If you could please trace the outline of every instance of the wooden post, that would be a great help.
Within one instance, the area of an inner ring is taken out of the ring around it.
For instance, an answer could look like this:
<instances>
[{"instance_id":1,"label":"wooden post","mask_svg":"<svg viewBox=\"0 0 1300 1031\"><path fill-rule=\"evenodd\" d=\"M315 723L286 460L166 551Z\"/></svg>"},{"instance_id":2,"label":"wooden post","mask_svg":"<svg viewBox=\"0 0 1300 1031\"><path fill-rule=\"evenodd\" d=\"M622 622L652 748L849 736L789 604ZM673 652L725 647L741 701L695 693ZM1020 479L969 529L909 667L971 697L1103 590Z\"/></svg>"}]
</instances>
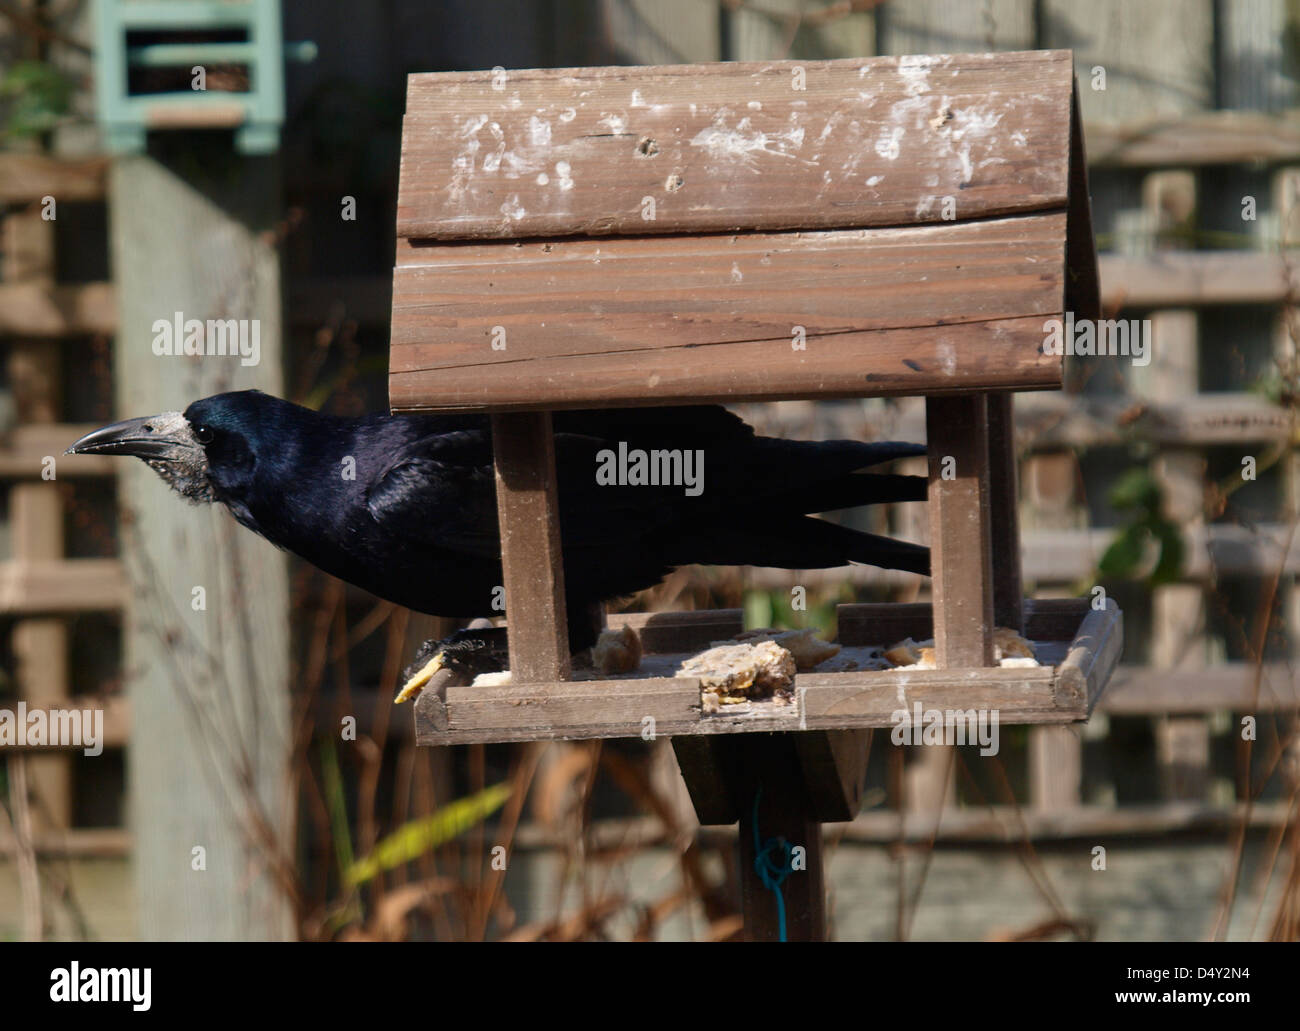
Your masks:
<instances>
[{"instance_id":1,"label":"wooden post","mask_svg":"<svg viewBox=\"0 0 1300 1031\"><path fill-rule=\"evenodd\" d=\"M512 680L517 683L551 682L569 679L570 665L552 420L549 411L492 416L493 443Z\"/></svg>"},{"instance_id":2,"label":"wooden post","mask_svg":"<svg viewBox=\"0 0 1300 1031\"><path fill-rule=\"evenodd\" d=\"M991 525L991 549L993 605L995 625L1008 627L1020 632L1023 628L1023 594L1019 524L1019 502L1015 440L1013 395L1007 391L988 394L988 448Z\"/></svg>"},{"instance_id":3,"label":"wooden post","mask_svg":"<svg viewBox=\"0 0 1300 1031\"><path fill-rule=\"evenodd\" d=\"M991 582L987 404L984 394L926 398L927 441L929 468L929 504L936 657L938 668L985 667L993 665L992 633L993 611Z\"/></svg>"},{"instance_id":4,"label":"wooden post","mask_svg":"<svg viewBox=\"0 0 1300 1031\"><path fill-rule=\"evenodd\" d=\"M222 506L186 506L142 461L122 462L120 472L124 563L132 586L124 622L124 661L133 722L128 775L141 938L156 940L276 940L294 936L292 912L270 869L291 855L294 813L287 768L291 747L289 712L289 593L284 553L237 526ZM280 278L273 232L281 193L275 159L239 159L219 142L194 135L187 137L176 161L142 156L116 159L110 171L111 242L121 316L115 354L117 410L124 417L183 409L195 399L226 390L254 387L282 394ZM237 356L171 357L154 354L155 320L172 321L179 310L185 319L246 319L258 321L260 350L256 365Z\"/></svg>"},{"instance_id":5,"label":"wooden post","mask_svg":"<svg viewBox=\"0 0 1300 1031\"><path fill-rule=\"evenodd\" d=\"M32 707L60 706L69 695L68 634L66 622L57 616L18 620L11 631L19 694ZM57 423L61 414L61 343L55 340L18 339L9 348L8 373L20 425ZM64 557L62 500L57 482L35 481L15 484L10 491L12 553L16 561L58 560ZM53 223L42 219L40 205L34 204L25 211L12 213L3 219L4 283L53 287L55 266ZM27 758L31 790L40 803L31 810L36 828L66 830L72 822L72 774L69 754L45 751Z\"/></svg>"},{"instance_id":6,"label":"wooden post","mask_svg":"<svg viewBox=\"0 0 1300 1031\"><path fill-rule=\"evenodd\" d=\"M744 735L738 748L736 797L740 810L738 851L740 862L741 896L746 938L755 941L779 941L779 915L775 892L765 884L756 867L756 827L760 849L773 840L786 842L792 849L802 849L803 870L787 871L779 884L785 915L786 941L821 941L826 939L825 888L823 866L821 825L815 818L800 769L795 743L790 734ZM781 865L786 852L777 846L769 854L773 864ZM755 822L755 799L758 803Z\"/></svg>"}]
</instances>

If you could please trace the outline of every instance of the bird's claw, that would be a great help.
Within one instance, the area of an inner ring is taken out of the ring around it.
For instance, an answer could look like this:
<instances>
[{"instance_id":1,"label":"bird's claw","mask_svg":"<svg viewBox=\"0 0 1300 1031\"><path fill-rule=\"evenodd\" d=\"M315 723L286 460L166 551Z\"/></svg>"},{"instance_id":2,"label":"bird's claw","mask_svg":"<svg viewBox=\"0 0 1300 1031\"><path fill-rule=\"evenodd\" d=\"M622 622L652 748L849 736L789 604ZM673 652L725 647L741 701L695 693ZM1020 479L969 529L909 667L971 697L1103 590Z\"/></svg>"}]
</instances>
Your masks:
<instances>
[{"instance_id":1,"label":"bird's claw","mask_svg":"<svg viewBox=\"0 0 1300 1031\"><path fill-rule=\"evenodd\" d=\"M472 681L477 674L505 670L508 662L504 628L489 627L462 630L441 641L426 641L417 652L415 659L404 674L405 680L395 699L395 704L404 702L417 695L442 669L449 669Z\"/></svg>"}]
</instances>

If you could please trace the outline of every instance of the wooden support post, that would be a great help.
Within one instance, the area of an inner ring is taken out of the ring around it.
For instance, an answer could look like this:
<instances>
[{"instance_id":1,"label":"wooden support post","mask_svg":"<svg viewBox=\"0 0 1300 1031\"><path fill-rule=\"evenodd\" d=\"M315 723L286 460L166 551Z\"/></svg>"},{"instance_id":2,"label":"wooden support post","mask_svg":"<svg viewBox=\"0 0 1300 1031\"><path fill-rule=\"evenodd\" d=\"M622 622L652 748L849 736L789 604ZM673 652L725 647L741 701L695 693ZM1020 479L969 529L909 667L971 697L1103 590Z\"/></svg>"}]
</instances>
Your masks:
<instances>
[{"instance_id":1,"label":"wooden support post","mask_svg":"<svg viewBox=\"0 0 1300 1031\"><path fill-rule=\"evenodd\" d=\"M124 531L123 560L132 585L124 617L124 663L133 724L127 767L141 938L152 940L282 940L296 935L291 905L273 869L293 860L294 810L288 767L292 744L289 698L289 594L285 554L236 525L222 505L188 507L141 461L122 461L118 470ZM282 395L281 294L275 229L282 193L276 160L233 158L220 140L193 134L176 157L131 156L115 159L110 172L111 241L121 325L114 351L117 411L123 418L176 409L215 392L255 388ZM155 320L172 320L179 311L187 319L256 319L261 350L257 356L160 357L150 348ZM199 586L204 589L204 606L193 605Z\"/></svg>"},{"instance_id":2,"label":"wooden support post","mask_svg":"<svg viewBox=\"0 0 1300 1031\"><path fill-rule=\"evenodd\" d=\"M68 628L62 617L42 617L17 621L12 628L12 641L19 694L31 707L60 706L69 695ZM20 425L52 424L60 421L62 392L61 345L58 341L17 339L10 345L7 370ZM15 562L36 562L64 558L63 506L57 482L38 481L15 484L10 490L11 549ZM3 219L3 282L34 285L47 289L53 287L55 266L53 223L43 219L38 205L13 213ZM32 809L34 827L39 830L68 829L72 814L72 770L69 754L49 751L28 757L29 786L38 803Z\"/></svg>"},{"instance_id":3,"label":"wooden support post","mask_svg":"<svg viewBox=\"0 0 1300 1031\"><path fill-rule=\"evenodd\" d=\"M993 612L991 580L987 402L983 393L926 398L926 416L929 471L929 507L936 655L938 668L985 667L993 665Z\"/></svg>"},{"instance_id":4,"label":"wooden support post","mask_svg":"<svg viewBox=\"0 0 1300 1031\"><path fill-rule=\"evenodd\" d=\"M512 680L517 684L568 680L570 665L552 420L549 411L492 416L492 429Z\"/></svg>"},{"instance_id":5,"label":"wooden support post","mask_svg":"<svg viewBox=\"0 0 1300 1031\"><path fill-rule=\"evenodd\" d=\"M1007 391L988 394L988 440L991 529L991 548L993 604L995 625L1009 627L1019 632L1023 629L1023 594L1019 524L1019 503L1015 440L1013 395Z\"/></svg>"},{"instance_id":6,"label":"wooden support post","mask_svg":"<svg viewBox=\"0 0 1300 1031\"><path fill-rule=\"evenodd\" d=\"M736 760L738 778L735 790L740 809L738 850L740 863L741 897L746 939L756 941L779 941L779 916L776 896L756 869L756 830L759 849L775 839L804 852L796 862L805 868L786 872L779 886L785 915L786 941L821 941L827 938L821 826L814 816L812 803L805 788L794 739L788 734L739 736ZM769 853L778 866L786 853L778 846Z\"/></svg>"}]
</instances>

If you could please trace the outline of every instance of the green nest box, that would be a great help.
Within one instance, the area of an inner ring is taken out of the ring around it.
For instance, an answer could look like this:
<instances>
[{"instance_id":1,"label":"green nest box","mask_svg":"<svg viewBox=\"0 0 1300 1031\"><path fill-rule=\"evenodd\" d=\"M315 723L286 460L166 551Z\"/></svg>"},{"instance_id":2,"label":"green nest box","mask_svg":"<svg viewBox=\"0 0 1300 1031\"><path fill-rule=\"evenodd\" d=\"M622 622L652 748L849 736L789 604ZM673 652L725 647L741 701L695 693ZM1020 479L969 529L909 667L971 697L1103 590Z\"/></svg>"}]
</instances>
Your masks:
<instances>
[{"instance_id":1,"label":"green nest box","mask_svg":"<svg viewBox=\"0 0 1300 1031\"><path fill-rule=\"evenodd\" d=\"M97 115L104 131L105 149L114 154L143 152L149 130L212 128L234 128L237 148L248 155L275 152L284 115L284 59L311 61L317 52L314 43L283 44L280 3L276 0L97 0L95 7Z\"/></svg>"}]
</instances>

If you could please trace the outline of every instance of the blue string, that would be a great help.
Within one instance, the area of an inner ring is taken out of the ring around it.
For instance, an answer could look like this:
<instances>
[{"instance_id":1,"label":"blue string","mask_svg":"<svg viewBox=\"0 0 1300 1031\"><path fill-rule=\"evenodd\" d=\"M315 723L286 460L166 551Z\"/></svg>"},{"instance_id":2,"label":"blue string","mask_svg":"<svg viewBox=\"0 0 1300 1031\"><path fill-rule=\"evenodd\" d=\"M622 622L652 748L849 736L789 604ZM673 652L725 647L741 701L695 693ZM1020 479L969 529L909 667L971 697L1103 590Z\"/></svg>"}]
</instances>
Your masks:
<instances>
[{"instance_id":1,"label":"blue string","mask_svg":"<svg viewBox=\"0 0 1300 1031\"><path fill-rule=\"evenodd\" d=\"M775 894L777 906L779 941L787 942L785 906L781 886L792 869L793 849L783 838L769 838L765 844L760 839L758 815L762 789L760 784L754 799L752 820L755 853L754 868L764 886ZM779 851L781 855L781 862L777 862L773 856Z\"/></svg>"}]
</instances>

